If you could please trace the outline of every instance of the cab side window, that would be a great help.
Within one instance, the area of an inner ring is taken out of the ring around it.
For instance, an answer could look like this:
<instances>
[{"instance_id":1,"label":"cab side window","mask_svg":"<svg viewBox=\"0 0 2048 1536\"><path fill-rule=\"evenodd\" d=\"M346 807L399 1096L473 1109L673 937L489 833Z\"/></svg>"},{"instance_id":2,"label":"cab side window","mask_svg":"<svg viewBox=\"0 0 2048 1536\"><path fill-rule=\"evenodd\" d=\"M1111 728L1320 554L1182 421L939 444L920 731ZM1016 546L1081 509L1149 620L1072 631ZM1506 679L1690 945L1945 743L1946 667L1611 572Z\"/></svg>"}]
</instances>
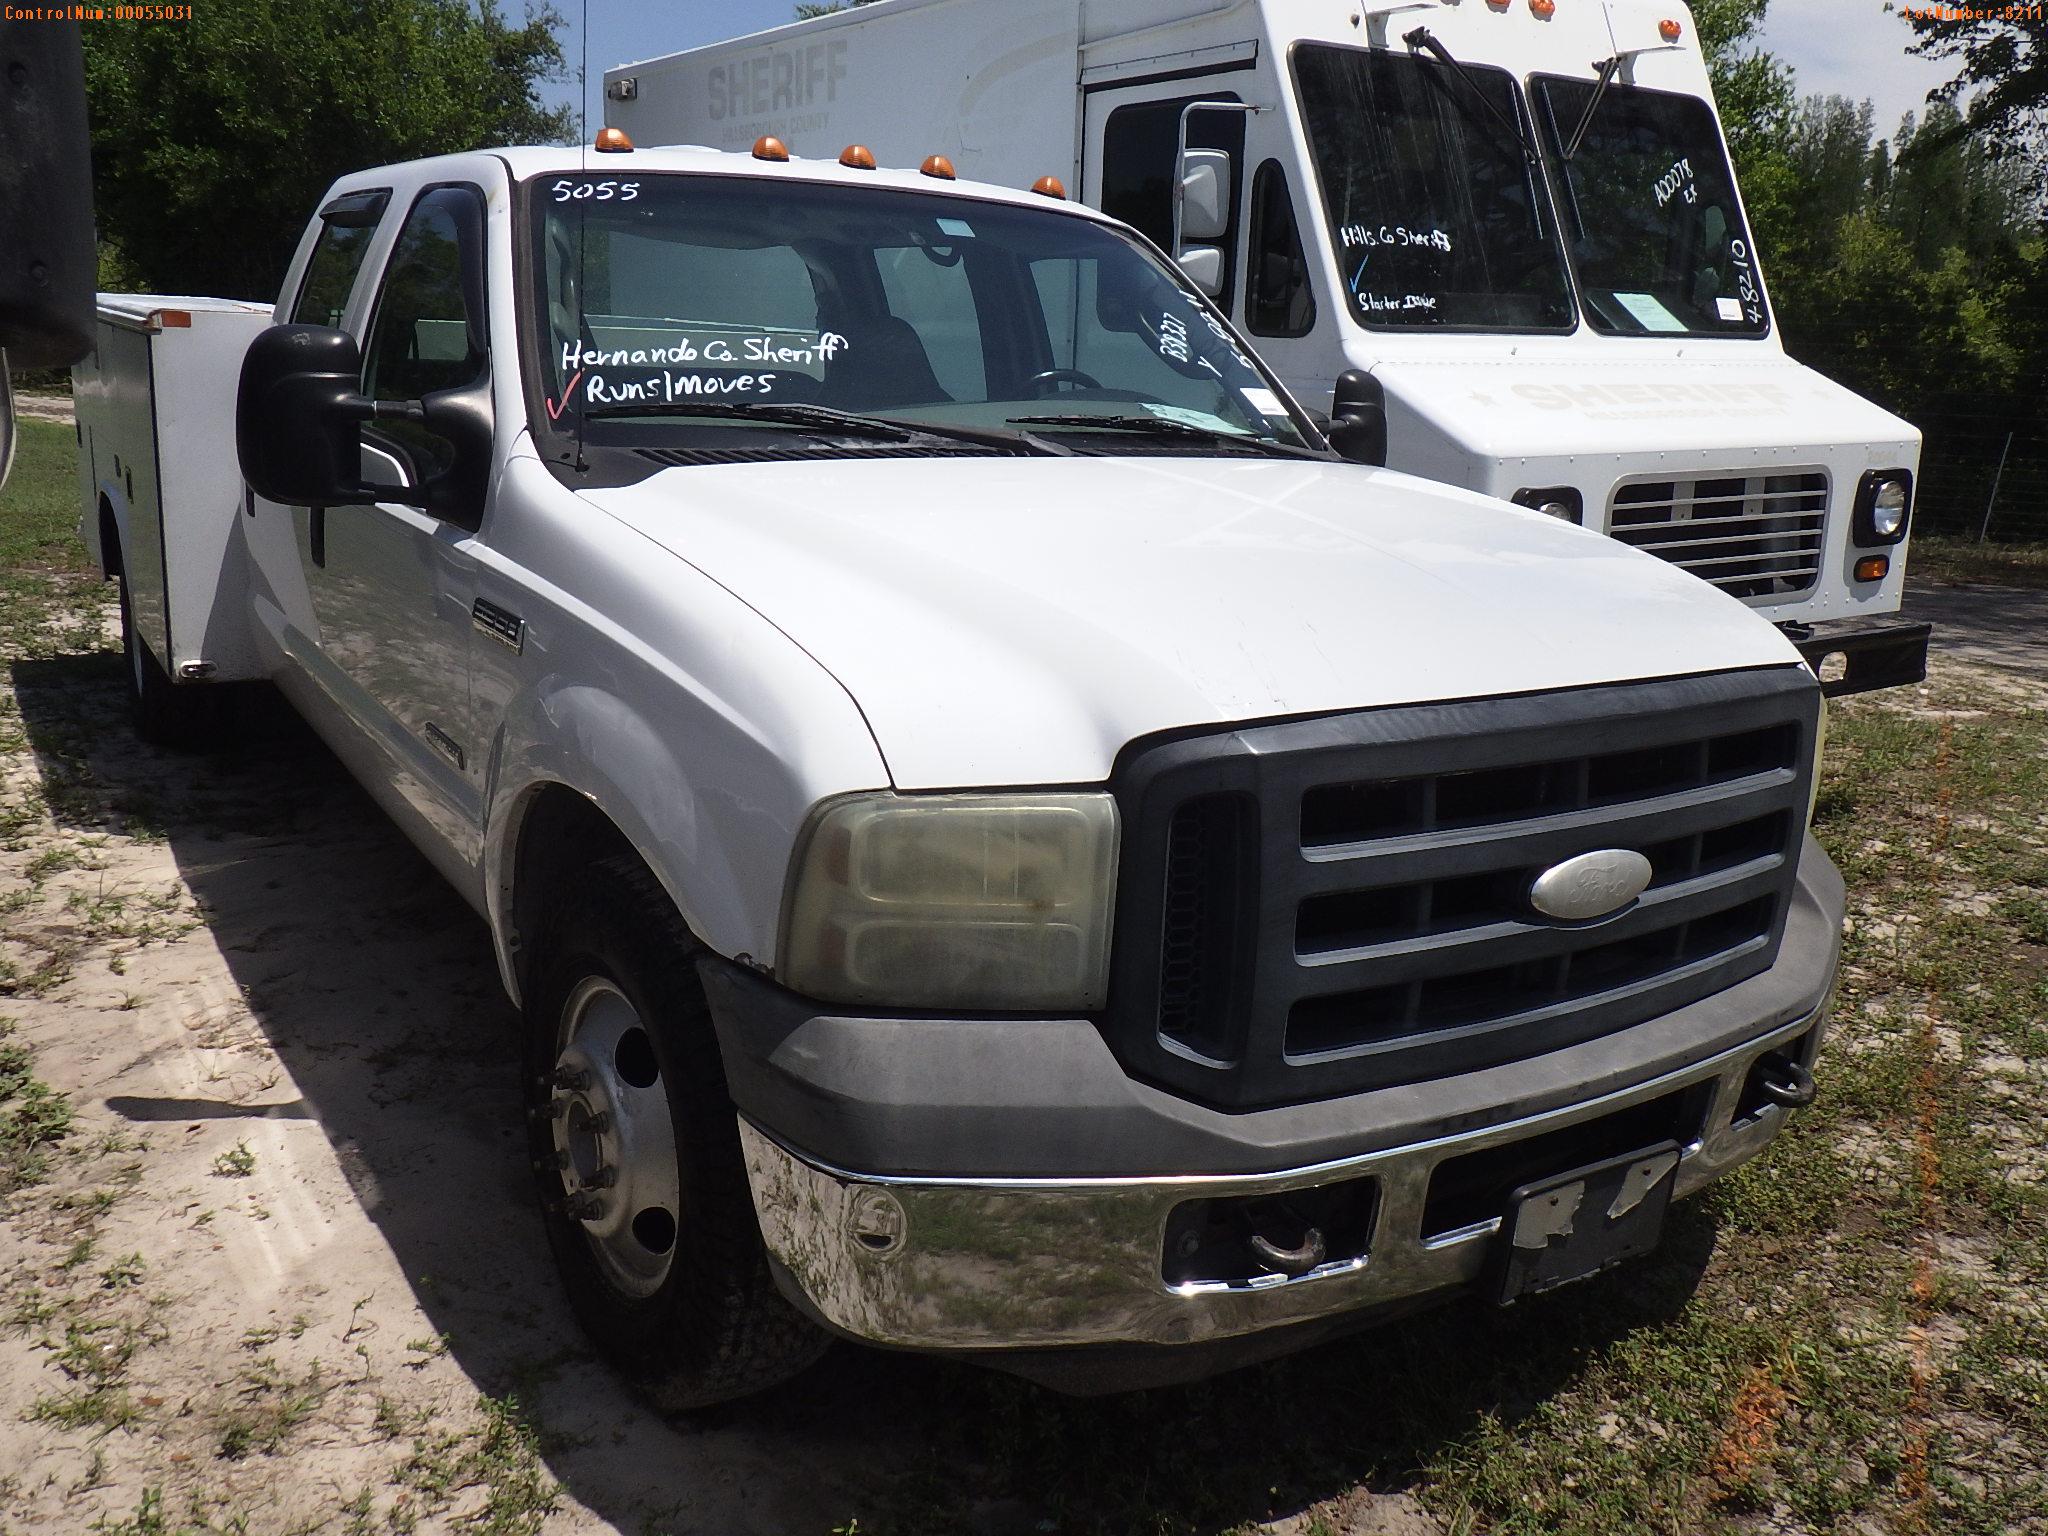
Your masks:
<instances>
[{"instance_id":1,"label":"cab side window","mask_svg":"<svg viewBox=\"0 0 2048 1536\"><path fill-rule=\"evenodd\" d=\"M1252 333L1280 337L1297 337L1309 334L1315 325L1315 305L1308 266L1283 166L1273 159L1262 164L1253 186L1246 298L1246 321Z\"/></svg>"},{"instance_id":2,"label":"cab side window","mask_svg":"<svg viewBox=\"0 0 2048 1536\"><path fill-rule=\"evenodd\" d=\"M289 319L294 323L336 328L340 326L372 239L389 201L389 192L375 191L343 195L321 210L322 229Z\"/></svg>"},{"instance_id":3,"label":"cab side window","mask_svg":"<svg viewBox=\"0 0 2048 1536\"><path fill-rule=\"evenodd\" d=\"M465 277L464 240L481 239L483 198L473 187L455 186L432 189L421 197L407 217L388 262L371 327L362 392L377 401L417 401L427 394L477 383L488 371L481 292L470 294ZM364 443L393 456L415 486L451 465L449 444L417 423L382 419L364 427Z\"/></svg>"},{"instance_id":4,"label":"cab side window","mask_svg":"<svg viewBox=\"0 0 2048 1536\"><path fill-rule=\"evenodd\" d=\"M483 376L487 363L482 347L484 316L465 293L461 231L470 201L479 200L472 188L450 187L431 190L414 206L399 236L386 271L372 329L365 368L364 393L380 401L416 400L429 393L471 384Z\"/></svg>"}]
</instances>

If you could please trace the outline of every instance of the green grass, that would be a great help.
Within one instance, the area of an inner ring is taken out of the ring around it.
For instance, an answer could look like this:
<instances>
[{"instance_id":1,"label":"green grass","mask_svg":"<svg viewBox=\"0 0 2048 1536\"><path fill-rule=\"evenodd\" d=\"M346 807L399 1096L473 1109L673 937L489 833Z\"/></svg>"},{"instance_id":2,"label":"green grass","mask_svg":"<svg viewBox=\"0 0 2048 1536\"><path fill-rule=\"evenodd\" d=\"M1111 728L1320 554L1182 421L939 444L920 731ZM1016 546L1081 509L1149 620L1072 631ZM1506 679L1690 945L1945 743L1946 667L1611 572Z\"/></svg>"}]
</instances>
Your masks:
<instances>
[{"instance_id":1,"label":"green grass","mask_svg":"<svg viewBox=\"0 0 2048 1536\"><path fill-rule=\"evenodd\" d=\"M80 508L76 441L70 426L25 418L19 422L19 450L5 488L0 490L0 652L10 658L68 656L99 649L101 584L76 533Z\"/></svg>"},{"instance_id":2,"label":"green grass","mask_svg":"<svg viewBox=\"0 0 2048 1536\"><path fill-rule=\"evenodd\" d=\"M26 1047L13 1038L14 1020L0 1018L0 1197L40 1180L48 1171L50 1152L70 1133L73 1115L69 1099L34 1077L31 1057Z\"/></svg>"},{"instance_id":3,"label":"green grass","mask_svg":"<svg viewBox=\"0 0 2048 1536\"><path fill-rule=\"evenodd\" d=\"M1911 577L1931 581L2048 588L2048 543L1980 544L1965 538L1916 536L1911 542L1907 568Z\"/></svg>"}]
</instances>

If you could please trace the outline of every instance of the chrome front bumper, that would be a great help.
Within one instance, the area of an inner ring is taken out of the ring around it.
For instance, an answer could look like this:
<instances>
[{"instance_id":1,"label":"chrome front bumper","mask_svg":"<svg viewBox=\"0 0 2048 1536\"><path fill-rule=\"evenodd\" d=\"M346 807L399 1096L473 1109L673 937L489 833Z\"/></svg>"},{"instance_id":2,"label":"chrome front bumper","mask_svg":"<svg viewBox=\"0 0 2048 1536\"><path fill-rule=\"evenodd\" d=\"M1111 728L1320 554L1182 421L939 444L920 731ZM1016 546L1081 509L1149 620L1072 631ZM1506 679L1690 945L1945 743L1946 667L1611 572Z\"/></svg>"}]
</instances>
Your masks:
<instances>
[{"instance_id":1,"label":"chrome front bumper","mask_svg":"<svg viewBox=\"0 0 2048 1536\"><path fill-rule=\"evenodd\" d=\"M1701 1135L1682 1149L1674 1193L1687 1195L1761 1151L1782 1128L1790 1111L1772 1104L1734 1118L1759 1057L1815 1033L1827 1012L1824 1007L1734 1050L1620 1092L1510 1123L1313 1166L1253 1176L1027 1179L870 1177L809 1162L742 1117L740 1128L755 1205L769 1252L809 1305L829 1326L873 1343L927 1350L974 1350L1117 1344L1189 1344L1229 1338L1469 1286L1486 1271L1500 1224L1498 1216L1425 1239L1423 1215L1433 1171L1449 1158L1560 1130L1703 1084L1711 1084ZM1362 1254L1299 1275L1169 1285L1163 1275L1168 1217L1182 1202L1284 1194L1363 1177L1377 1182L1372 1231Z\"/></svg>"}]
</instances>

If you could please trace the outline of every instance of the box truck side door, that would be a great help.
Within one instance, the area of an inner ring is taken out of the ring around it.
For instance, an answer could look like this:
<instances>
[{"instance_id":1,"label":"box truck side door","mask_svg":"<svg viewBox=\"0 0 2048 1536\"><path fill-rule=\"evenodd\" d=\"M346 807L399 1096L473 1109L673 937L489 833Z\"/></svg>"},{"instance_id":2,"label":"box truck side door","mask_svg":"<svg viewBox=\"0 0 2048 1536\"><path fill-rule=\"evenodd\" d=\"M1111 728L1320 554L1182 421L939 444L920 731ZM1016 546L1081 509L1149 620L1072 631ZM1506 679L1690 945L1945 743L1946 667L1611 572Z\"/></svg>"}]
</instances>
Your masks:
<instances>
[{"instance_id":1,"label":"box truck side door","mask_svg":"<svg viewBox=\"0 0 2048 1536\"><path fill-rule=\"evenodd\" d=\"M1238 102L1244 77L1228 73L1207 79L1090 88L1086 98L1084 201L1138 229L1172 256L1174 242L1174 191L1183 112L1190 104L1203 101ZM1197 111L1188 119L1188 148L1222 150L1230 159L1226 230L1220 244L1225 256L1219 307L1236 319L1240 244L1244 225L1246 113L1239 111Z\"/></svg>"},{"instance_id":2,"label":"box truck side door","mask_svg":"<svg viewBox=\"0 0 2048 1536\"><path fill-rule=\"evenodd\" d=\"M1307 408L1327 411L1335 378L1353 363L1346 357L1345 297L1334 289L1316 202L1320 189L1298 128L1290 115L1277 111L1258 114L1247 125L1242 302L1237 318L1265 360L1277 370Z\"/></svg>"}]
</instances>

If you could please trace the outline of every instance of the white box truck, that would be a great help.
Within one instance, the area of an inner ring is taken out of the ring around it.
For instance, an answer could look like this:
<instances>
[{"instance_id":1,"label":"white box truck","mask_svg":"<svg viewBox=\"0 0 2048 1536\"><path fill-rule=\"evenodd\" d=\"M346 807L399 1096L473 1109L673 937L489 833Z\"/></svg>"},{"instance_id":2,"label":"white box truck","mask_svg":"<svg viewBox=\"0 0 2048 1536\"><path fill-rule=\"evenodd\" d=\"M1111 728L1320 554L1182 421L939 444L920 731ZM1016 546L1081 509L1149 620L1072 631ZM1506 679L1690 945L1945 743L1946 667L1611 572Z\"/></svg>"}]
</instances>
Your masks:
<instances>
[{"instance_id":1,"label":"white box truck","mask_svg":"<svg viewBox=\"0 0 2048 1536\"><path fill-rule=\"evenodd\" d=\"M272 316L199 300L105 299L100 354L80 375L85 535L120 584L144 727L174 725L233 676L271 679L487 924L520 1025L528 1142L548 1239L579 1318L618 1370L669 1407L727 1398L789 1374L835 1336L970 1358L1086 1389L1188 1376L1311 1343L1426 1299L1473 1292L1511 1303L1652 1248L1669 1205L1761 1151L1810 1096L1839 949L1844 887L1808 829L1825 713L1818 681L1783 635L1741 604L1648 555L1504 502L1342 459L1183 272L1122 226L1083 206L927 174L759 152L504 149L371 169L344 178L311 216Z\"/></svg>"},{"instance_id":2,"label":"white box truck","mask_svg":"<svg viewBox=\"0 0 2048 1536\"><path fill-rule=\"evenodd\" d=\"M766 132L818 153L857 140L896 166L943 153L966 175L1022 188L1051 173L1176 256L1304 401L1344 412L1383 396L1390 466L1545 510L1677 563L1785 626L1838 693L1920 679L1929 627L1898 620L1919 432L1784 354L1688 10L1676 0L885 0L855 10L607 71L606 115L640 142L743 148ZM1334 393L1352 369L1372 385Z\"/></svg>"}]
</instances>

